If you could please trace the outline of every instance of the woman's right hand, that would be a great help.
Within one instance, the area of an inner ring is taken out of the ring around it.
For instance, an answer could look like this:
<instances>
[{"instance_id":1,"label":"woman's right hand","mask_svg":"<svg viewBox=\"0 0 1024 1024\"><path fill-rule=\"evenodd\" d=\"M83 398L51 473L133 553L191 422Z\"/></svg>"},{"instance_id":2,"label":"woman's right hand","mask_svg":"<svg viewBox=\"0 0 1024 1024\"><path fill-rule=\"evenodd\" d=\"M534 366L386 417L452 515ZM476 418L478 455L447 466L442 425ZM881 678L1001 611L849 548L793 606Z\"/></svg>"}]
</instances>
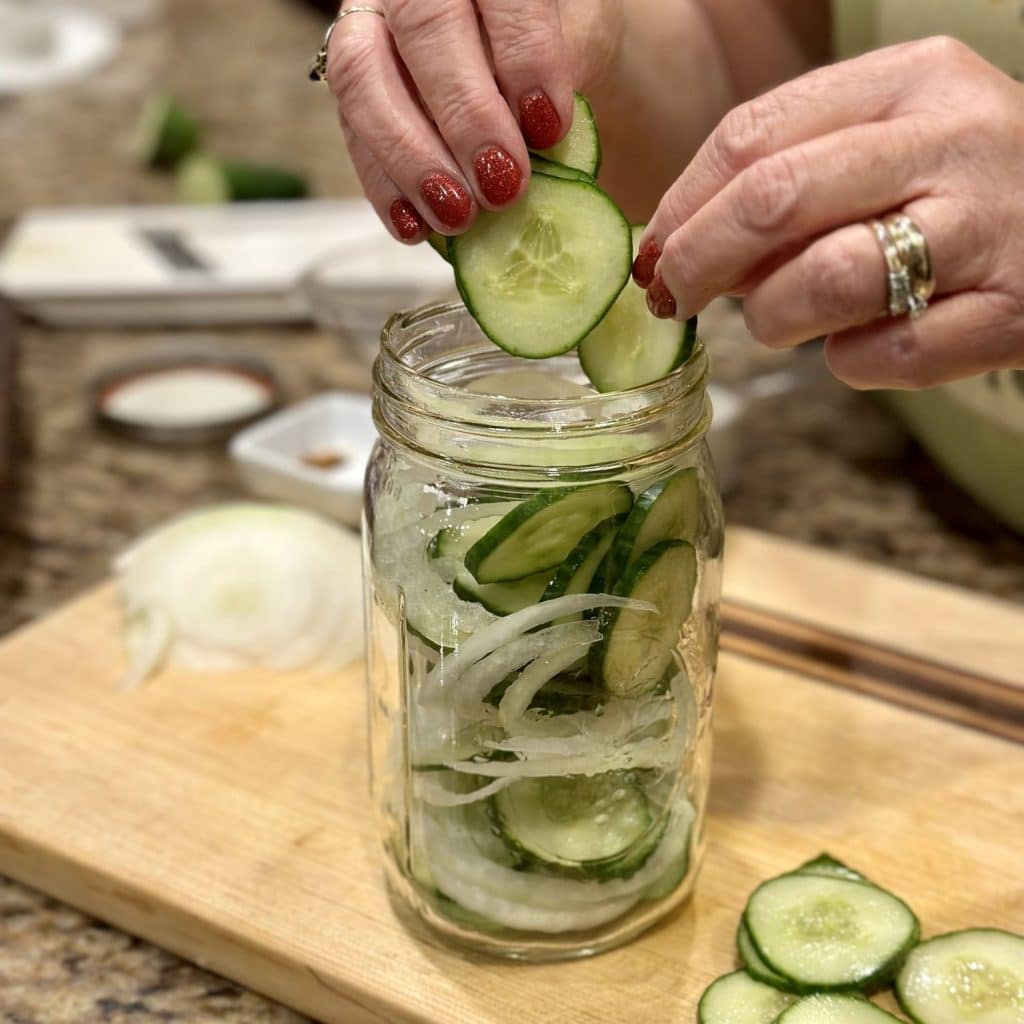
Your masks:
<instances>
[{"instance_id":1,"label":"woman's right hand","mask_svg":"<svg viewBox=\"0 0 1024 1024\"><path fill-rule=\"evenodd\" d=\"M420 242L431 229L450 235L466 230L481 207L494 211L516 200L529 178L528 149L545 149L561 140L571 124L574 86L584 84L595 67L608 67L618 36L622 0L377 0L382 16L357 10L339 21L330 38L327 79L337 100L339 118L351 157L368 198L394 235L405 242Z\"/></svg>"}]
</instances>

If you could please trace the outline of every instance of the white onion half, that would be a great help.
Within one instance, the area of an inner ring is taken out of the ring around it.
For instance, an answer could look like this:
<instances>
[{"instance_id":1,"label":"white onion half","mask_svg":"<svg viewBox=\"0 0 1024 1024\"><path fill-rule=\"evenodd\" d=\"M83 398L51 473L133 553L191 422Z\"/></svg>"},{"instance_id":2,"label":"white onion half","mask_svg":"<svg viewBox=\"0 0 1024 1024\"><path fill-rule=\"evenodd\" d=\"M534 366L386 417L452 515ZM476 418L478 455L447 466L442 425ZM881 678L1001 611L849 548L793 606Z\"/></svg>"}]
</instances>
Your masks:
<instances>
[{"instance_id":1,"label":"white onion half","mask_svg":"<svg viewBox=\"0 0 1024 1024\"><path fill-rule=\"evenodd\" d=\"M221 671L258 666L280 671L302 669L319 663L334 669L360 658L363 652L361 549L358 538L315 514L295 507L237 502L184 515L144 536L116 559L114 565L125 615L125 637L129 664L121 685L133 688L168 663L200 671Z\"/></svg>"}]
</instances>

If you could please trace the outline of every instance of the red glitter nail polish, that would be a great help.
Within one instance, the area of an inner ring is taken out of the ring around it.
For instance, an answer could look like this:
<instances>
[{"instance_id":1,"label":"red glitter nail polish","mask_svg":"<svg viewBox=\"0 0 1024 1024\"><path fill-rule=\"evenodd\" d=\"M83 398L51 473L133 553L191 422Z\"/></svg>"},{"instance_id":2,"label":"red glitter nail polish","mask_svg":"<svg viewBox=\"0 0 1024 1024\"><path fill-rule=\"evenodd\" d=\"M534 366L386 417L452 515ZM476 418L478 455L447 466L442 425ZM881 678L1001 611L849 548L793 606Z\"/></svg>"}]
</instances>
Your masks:
<instances>
[{"instance_id":1,"label":"red glitter nail polish","mask_svg":"<svg viewBox=\"0 0 1024 1024\"><path fill-rule=\"evenodd\" d=\"M441 223L449 228L456 229L462 227L469 219L472 208L472 201L468 193L456 180L444 173L433 173L424 178L420 185L420 194Z\"/></svg>"},{"instance_id":2,"label":"red glitter nail polish","mask_svg":"<svg viewBox=\"0 0 1024 1024\"><path fill-rule=\"evenodd\" d=\"M549 148L557 143L561 135L561 120L553 103L545 93L539 90L525 95L520 101L519 107L521 128L528 147L536 150Z\"/></svg>"},{"instance_id":3,"label":"red glitter nail polish","mask_svg":"<svg viewBox=\"0 0 1024 1024\"><path fill-rule=\"evenodd\" d=\"M655 275L648 289L646 298L648 307L655 316L661 319L670 319L675 316L677 307L675 299L666 286L660 273Z\"/></svg>"},{"instance_id":4,"label":"red glitter nail polish","mask_svg":"<svg viewBox=\"0 0 1024 1024\"><path fill-rule=\"evenodd\" d=\"M633 281L642 288L648 288L654 279L656 265L661 256L661 249L657 242L651 239L641 247L633 264L632 273Z\"/></svg>"},{"instance_id":5,"label":"red glitter nail polish","mask_svg":"<svg viewBox=\"0 0 1024 1024\"><path fill-rule=\"evenodd\" d=\"M489 146L478 154L474 161L474 165L481 192L488 202L496 206L504 205L514 199L518 193L522 182L522 173L518 165L506 151L497 146Z\"/></svg>"},{"instance_id":6,"label":"red glitter nail polish","mask_svg":"<svg viewBox=\"0 0 1024 1024\"><path fill-rule=\"evenodd\" d=\"M425 223L414 206L407 199L398 198L391 205L389 211L390 218L400 237L404 240L410 240L415 237L426 227Z\"/></svg>"}]
</instances>

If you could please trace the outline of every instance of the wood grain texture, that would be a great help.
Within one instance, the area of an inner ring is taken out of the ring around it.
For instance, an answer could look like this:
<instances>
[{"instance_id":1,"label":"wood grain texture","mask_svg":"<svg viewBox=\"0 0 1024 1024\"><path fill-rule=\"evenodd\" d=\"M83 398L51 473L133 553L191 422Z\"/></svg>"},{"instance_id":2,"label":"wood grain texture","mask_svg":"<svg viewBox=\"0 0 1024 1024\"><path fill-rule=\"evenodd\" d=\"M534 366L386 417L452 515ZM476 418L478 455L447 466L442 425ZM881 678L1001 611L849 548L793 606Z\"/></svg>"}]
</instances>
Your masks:
<instances>
[{"instance_id":1,"label":"wood grain texture","mask_svg":"<svg viewBox=\"0 0 1024 1024\"><path fill-rule=\"evenodd\" d=\"M672 919L632 945L586 963L529 968L466 960L415 940L396 922L383 890L364 767L362 676L356 667L337 677L201 677L169 672L136 694L118 694L117 613L111 588L103 588L0 645L0 869L325 1021L360 1024L383 1021L582 1024L613 1019L658 1024L688 1020L704 984L733 965L734 928L746 893L762 879L826 848L913 902L928 934L970 924L1024 927L1024 748L736 655L724 654L719 675L708 857L694 899ZM929 595L962 621L989 622L971 596L943 591ZM989 646L981 633L972 635L978 669L997 676L1003 657L999 634ZM821 591L854 592L840 559L814 568ZM740 540L732 538L727 593L749 597ZM1022 635L1024 612L997 606L997 623ZM887 622L887 642L921 641L912 615L904 615L904 638ZM870 587L909 587L918 604L931 598L900 577L872 579ZM793 552L781 548L775 574L788 572ZM778 607L777 595L767 590L754 594ZM845 621L847 631L871 619Z\"/></svg>"}]
</instances>

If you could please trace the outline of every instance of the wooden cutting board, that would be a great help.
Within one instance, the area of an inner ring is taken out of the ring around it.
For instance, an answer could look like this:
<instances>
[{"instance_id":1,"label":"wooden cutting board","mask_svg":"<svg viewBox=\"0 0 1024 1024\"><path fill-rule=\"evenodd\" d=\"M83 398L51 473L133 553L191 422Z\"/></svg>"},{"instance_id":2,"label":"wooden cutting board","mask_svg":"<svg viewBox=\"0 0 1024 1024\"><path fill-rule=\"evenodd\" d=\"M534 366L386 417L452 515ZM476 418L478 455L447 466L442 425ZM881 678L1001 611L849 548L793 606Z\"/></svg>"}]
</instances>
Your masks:
<instances>
[{"instance_id":1,"label":"wooden cutting board","mask_svg":"<svg viewBox=\"0 0 1024 1024\"><path fill-rule=\"evenodd\" d=\"M1024 931L1024 747L1007 737L1024 738L1024 610L854 563L744 531L729 534L723 650L718 678L714 772L707 858L694 899L667 922L624 949L581 963L533 967L467 960L413 939L396 921L383 890L365 772L362 674L357 666L338 677L202 677L170 672L134 694L118 693L118 619L111 587L104 587L0 645L0 870L324 1021L351 1024L391 1021L461 1024L689 1021L702 988L734 964L734 931L745 896L757 882L827 848L909 900L922 918L926 934L981 923ZM898 706L877 696L894 696L927 712ZM971 726L936 717L951 713Z\"/></svg>"}]
</instances>

